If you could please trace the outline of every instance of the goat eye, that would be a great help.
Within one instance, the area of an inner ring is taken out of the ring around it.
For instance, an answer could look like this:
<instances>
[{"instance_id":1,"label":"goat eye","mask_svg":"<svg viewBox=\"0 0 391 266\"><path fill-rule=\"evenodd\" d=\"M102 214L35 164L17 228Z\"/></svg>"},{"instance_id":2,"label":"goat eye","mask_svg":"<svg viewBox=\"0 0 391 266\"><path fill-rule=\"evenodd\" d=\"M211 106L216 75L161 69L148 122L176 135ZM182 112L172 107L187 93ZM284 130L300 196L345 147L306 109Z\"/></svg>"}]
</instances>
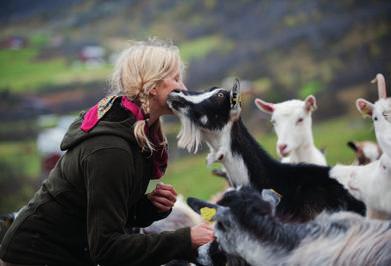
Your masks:
<instances>
[{"instance_id":1,"label":"goat eye","mask_svg":"<svg viewBox=\"0 0 391 266\"><path fill-rule=\"evenodd\" d=\"M377 116L374 116L373 119L373 121L378 121L378 120Z\"/></svg>"},{"instance_id":2,"label":"goat eye","mask_svg":"<svg viewBox=\"0 0 391 266\"><path fill-rule=\"evenodd\" d=\"M220 92L216 95L221 98L225 96L224 95L222 92Z\"/></svg>"},{"instance_id":3,"label":"goat eye","mask_svg":"<svg viewBox=\"0 0 391 266\"><path fill-rule=\"evenodd\" d=\"M299 118L296 123L300 123L303 122L303 118Z\"/></svg>"}]
</instances>

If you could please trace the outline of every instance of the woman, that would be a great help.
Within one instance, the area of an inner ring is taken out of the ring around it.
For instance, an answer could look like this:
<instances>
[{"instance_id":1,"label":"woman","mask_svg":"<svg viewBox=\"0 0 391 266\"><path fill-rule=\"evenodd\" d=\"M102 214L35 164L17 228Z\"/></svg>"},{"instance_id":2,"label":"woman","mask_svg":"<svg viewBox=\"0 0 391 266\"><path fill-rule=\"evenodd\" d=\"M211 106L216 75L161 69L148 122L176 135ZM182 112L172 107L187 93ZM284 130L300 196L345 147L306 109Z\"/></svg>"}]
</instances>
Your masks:
<instances>
[{"instance_id":1,"label":"woman","mask_svg":"<svg viewBox=\"0 0 391 266\"><path fill-rule=\"evenodd\" d=\"M84 114L71 125L62 142L61 149L66 151L32 200L23 209L4 237L0 250L0 257L6 265L159 265L174 259L192 259L195 248L213 240L213 230L205 224L154 235L129 234L128 229L132 227L146 227L154 221L168 216L177 196L173 186L160 184L151 194L145 195L149 180L163 177L167 162L167 144L160 125L160 116L172 113L166 103L167 95L174 90L187 90L182 81L183 66L176 46L151 41L136 43L122 53L115 67L112 82L112 93Z\"/></svg>"}]
</instances>

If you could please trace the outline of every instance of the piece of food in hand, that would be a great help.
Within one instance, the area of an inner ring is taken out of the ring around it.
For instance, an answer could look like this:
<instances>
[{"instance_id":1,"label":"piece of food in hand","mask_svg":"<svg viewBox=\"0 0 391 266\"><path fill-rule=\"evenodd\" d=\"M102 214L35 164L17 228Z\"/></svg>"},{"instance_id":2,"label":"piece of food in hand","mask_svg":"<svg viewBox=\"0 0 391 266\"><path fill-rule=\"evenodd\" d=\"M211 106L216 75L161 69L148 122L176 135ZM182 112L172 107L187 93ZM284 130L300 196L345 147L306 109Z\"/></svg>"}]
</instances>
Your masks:
<instances>
[{"instance_id":1,"label":"piece of food in hand","mask_svg":"<svg viewBox=\"0 0 391 266\"><path fill-rule=\"evenodd\" d=\"M200 213L202 218L207 221L210 222L211 222L214 217L216 214L216 209L214 208L204 207L200 209Z\"/></svg>"}]
</instances>

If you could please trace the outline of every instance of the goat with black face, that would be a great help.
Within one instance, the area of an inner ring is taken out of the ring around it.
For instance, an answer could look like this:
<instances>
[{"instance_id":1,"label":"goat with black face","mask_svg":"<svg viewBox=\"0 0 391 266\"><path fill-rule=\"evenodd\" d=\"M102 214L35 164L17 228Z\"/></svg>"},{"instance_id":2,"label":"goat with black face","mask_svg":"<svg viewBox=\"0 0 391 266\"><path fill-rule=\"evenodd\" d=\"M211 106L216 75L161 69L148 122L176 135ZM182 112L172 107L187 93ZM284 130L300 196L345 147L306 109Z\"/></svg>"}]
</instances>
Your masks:
<instances>
[{"instance_id":1,"label":"goat with black face","mask_svg":"<svg viewBox=\"0 0 391 266\"><path fill-rule=\"evenodd\" d=\"M187 111L186 115L192 122L203 128L210 130L217 130L222 128L228 122L229 118L230 105L229 98L229 92L221 88L213 87L207 92L201 95L195 92L186 92L182 93L178 91L171 93L168 99L169 104L174 111L178 115ZM185 97L180 97L179 95L187 96Z\"/></svg>"},{"instance_id":2,"label":"goat with black face","mask_svg":"<svg viewBox=\"0 0 391 266\"><path fill-rule=\"evenodd\" d=\"M343 211L331 214L322 213L315 220L305 223L282 223L275 215L275 209L280 199L279 195L271 190L264 190L260 193L250 187L243 187L226 192L221 200L216 205L194 198L188 198L188 204L197 211L204 207L216 209L215 222L215 233L218 243L227 254L236 256L245 260L248 264L256 266L261 265L391 265L391 222L385 221L371 220L351 212ZM212 260L207 252L198 256L198 263L205 265L213 265Z\"/></svg>"},{"instance_id":3,"label":"goat with black face","mask_svg":"<svg viewBox=\"0 0 391 266\"><path fill-rule=\"evenodd\" d=\"M208 163L221 162L226 170L228 178L233 187L250 184L257 189L273 189L283 196L281 201L276 210L280 220L302 222L312 219L323 210L334 211L344 209L354 211L361 214L365 214L365 207L363 203L355 199L336 181L329 177L330 167L307 164L284 164L272 158L257 142L249 133L240 118L240 90L239 83L237 80L231 90L215 87L206 92L189 94L182 92L172 92L168 97L168 104L181 121L182 128L178 136L178 145L196 153L199 144L203 141L209 146Z\"/></svg>"}]
</instances>

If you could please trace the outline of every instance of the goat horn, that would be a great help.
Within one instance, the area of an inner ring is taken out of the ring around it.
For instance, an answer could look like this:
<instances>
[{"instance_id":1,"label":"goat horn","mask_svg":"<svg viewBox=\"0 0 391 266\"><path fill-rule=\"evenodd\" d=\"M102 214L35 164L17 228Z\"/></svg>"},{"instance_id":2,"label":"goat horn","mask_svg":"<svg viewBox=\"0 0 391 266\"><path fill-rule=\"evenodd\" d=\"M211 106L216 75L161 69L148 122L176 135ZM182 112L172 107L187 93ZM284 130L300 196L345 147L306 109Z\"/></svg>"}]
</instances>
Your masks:
<instances>
[{"instance_id":1,"label":"goat horn","mask_svg":"<svg viewBox=\"0 0 391 266\"><path fill-rule=\"evenodd\" d=\"M378 73L375 78L371 81L371 83L375 83L377 82L378 87L378 91L379 99L384 98L384 99L387 98L386 92L386 88L385 79L383 75L379 73Z\"/></svg>"}]
</instances>

